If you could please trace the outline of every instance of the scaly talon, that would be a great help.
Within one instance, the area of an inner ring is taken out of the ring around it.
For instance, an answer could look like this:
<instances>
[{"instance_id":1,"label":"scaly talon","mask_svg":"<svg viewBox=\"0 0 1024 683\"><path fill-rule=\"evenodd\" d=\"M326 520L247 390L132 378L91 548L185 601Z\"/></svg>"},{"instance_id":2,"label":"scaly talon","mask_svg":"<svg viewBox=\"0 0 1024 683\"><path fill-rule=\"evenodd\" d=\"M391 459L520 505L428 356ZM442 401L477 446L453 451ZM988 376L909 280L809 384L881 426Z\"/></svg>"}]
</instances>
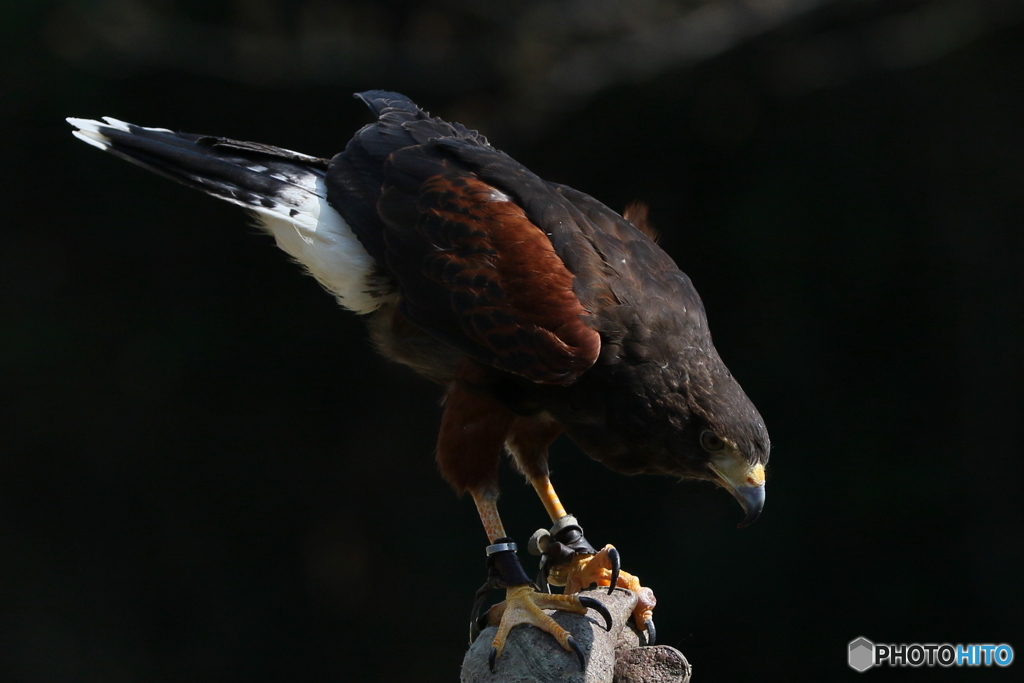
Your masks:
<instances>
[{"instance_id":1,"label":"scaly talon","mask_svg":"<svg viewBox=\"0 0 1024 683\"><path fill-rule=\"evenodd\" d=\"M492 672L513 627L520 624L530 624L552 635L566 651L575 653L582 668L585 663L583 651L567 629L562 627L542 610L551 609L585 615L589 607L604 616L609 631L612 623L611 615L605 607L592 598L567 595L539 593L529 584L508 587L505 601L494 606L487 613L489 624L498 626L489 656L489 665Z\"/></svg>"},{"instance_id":2,"label":"scaly talon","mask_svg":"<svg viewBox=\"0 0 1024 683\"><path fill-rule=\"evenodd\" d=\"M656 630L652 617L645 620L645 624L647 635L647 646L656 645Z\"/></svg>"},{"instance_id":3,"label":"scaly talon","mask_svg":"<svg viewBox=\"0 0 1024 683\"><path fill-rule=\"evenodd\" d=\"M621 560L618 550L609 545L606 549L608 558L611 564L611 574L609 582L609 586L608 595L611 595L617 585L621 570Z\"/></svg>"},{"instance_id":4,"label":"scaly talon","mask_svg":"<svg viewBox=\"0 0 1024 683\"><path fill-rule=\"evenodd\" d=\"M610 633L612 626L612 617L608 609L596 599L585 596L577 596L580 603L583 606L596 611L603 616L606 622L606 631Z\"/></svg>"},{"instance_id":5,"label":"scaly talon","mask_svg":"<svg viewBox=\"0 0 1024 683\"><path fill-rule=\"evenodd\" d=\"M633 612L634 622L638 630L646 631L648 621L652 619L656 600L652 590L642 586L638 577L620 569L620 560L618 551L612 545L608 545L594 555L578 554L572 559L572 564L563 572L565 579L565 594L577 593L582 589L594 584L600 587L608 586L609 594L617 587L632 591L637 597L637 604Z\"/></svg>"},{"instance_id":6,"label":"scaly talon","mask_svg":"<svg viewBox=\"0 0 1024 683\"><path fill-rule=\"evenodd\" d=\"M581 669L585 669L585 658L581 648L572 636L570 635L567 641L569 645L575 653L576 655Z\"/></svg>"}]
</instances>

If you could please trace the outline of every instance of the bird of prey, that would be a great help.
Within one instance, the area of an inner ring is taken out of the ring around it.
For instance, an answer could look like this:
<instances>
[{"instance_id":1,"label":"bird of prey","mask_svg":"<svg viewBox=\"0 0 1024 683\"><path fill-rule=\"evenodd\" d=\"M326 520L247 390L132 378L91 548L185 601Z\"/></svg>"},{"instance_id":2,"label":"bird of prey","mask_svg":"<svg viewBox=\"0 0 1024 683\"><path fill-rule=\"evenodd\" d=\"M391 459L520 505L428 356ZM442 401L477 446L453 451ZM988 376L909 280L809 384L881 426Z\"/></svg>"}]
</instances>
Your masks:
<instances>
[{"instance_id":1,"label":"bird of prey","mask_svg":"<svg viewBox=\"0 0 1024 683\"><path fill-rule=\"evenodd\" d=\"M364 316L379 352L445 387L445 399L436 455L441 474L459 493L473 496L488 539L488 581L478 593L477 611L490 588L505 588L507 597L483 616L499 628L490 649L492 670L513 625L529 623L549 632L584 664L579 644L542 610L599 611L611 622L601 603L578 592L591 585L626 588L638 594L635 622L653 638L653 593L624 570L612 545L597 550L587 542L576 519L566 513L551 483L547 463L549 446L563 431L588 455L621 474L645 473L712 481L729 490L747 513L740 526L751 523L762 511L770 443L763 420L713 347L703 305L689 278L655 242L641 210L621 216L581 191L543 180L494 147L479 132L431 116L401 94L371 90L357 95L377 118L357 132L342 152L330 160L258 143L137 126L117 120L68 119L78 139L149 170L251 211L260 225L344 307ZM541 578L534 584L524 571L498 514L498 464L505 451L536 490L554 526L531 539L531 550L541 556ZM548 584L566 586L563 594L550 594Z\"/></svg>"}]
</instances>

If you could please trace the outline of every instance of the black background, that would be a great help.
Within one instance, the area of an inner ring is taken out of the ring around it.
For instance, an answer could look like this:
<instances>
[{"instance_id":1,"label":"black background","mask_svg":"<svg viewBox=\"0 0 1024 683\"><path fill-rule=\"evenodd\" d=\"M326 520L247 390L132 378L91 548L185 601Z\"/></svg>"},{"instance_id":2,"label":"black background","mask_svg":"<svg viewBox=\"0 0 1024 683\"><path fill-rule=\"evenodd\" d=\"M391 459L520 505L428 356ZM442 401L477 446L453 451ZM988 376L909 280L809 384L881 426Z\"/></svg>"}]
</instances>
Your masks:
<instances>
[{"instance_id":1,"label":"black background","mask_svg":"<svg viewBox=\"0 0 1024 683\"><path fill-rule=\"evenodd\" d=\"M457 500L437 474L432 454L439 414L439 389L374 355L360 320L343 311L232 207L156 177L75 141L62 117L111 115L134 123L256 140L323 156L337 152L368 116L351 91L399 87L432 113L464 120L543 177L572 185L619 209L634 198L648 201L664 247L691 276L705 301L719 351L763 413L774 442L765 512L754 526L738 532L739 507L726 493L709 486L613 475L561 440L552 453L554 483L595 544L616 543L629 569L657 591L660 640L682 649L696 669L695 681L837 680L847 677L846 643L860 635L878 642L1010 643L1022 652L1022 345L1024 328L1024 25L1008 20L915 64L842 70L825 79L787 78L792 45L828 45L845 31L927 3L857 3L826 7L706 59L655 69L641 80L621 81L522 126L500 107L501 79L459 83L443 73L413 78L397 66L325 79L251 78L62 47L90 3L25 3L11 8L3 24L2 187L0 490L0 679L15 681L455 681L462 656L471 595L483 577L483 534L470 500ZM531 490L508 471L502 507L509 532L524 540L547 521ZM182 15L229 26L243 3L180 3ZM1007 678L1011 671L868 671L868 678ZM403 14L396 10L385 27L401 43Z\"/></svg>"}]
</instances>

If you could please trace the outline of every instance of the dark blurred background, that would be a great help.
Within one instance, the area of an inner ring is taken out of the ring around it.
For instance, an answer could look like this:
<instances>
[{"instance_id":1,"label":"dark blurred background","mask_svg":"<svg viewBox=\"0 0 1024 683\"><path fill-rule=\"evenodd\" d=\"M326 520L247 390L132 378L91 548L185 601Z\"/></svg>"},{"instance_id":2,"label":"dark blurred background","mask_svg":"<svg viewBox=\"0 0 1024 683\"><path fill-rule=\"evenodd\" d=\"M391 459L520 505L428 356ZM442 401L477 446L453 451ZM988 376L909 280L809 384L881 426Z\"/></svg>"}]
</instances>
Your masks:
<instances>
[{"instance_id":1,"label":"dark blurred background","mask_svg":"<svg viewBox=\"0 0 1024 683\"><path fill-rule=\"evenodd\" d=\"M374 355L360 320L342 311L235 208L168 182L75 141L62 117L112 115L135 123L261 141L327 157L339 150L369 115L350 93L371 88L399 89L434 113L473 126L540 175L590 193L619 211L630 200L647 200L664 245L702 292L720 353L760 408L775 443L765 512L755 526L738 532L739 508L727 493L709 486L613 475L561 440L553 451L554 482L595 543L616 543L628 568L657 591L659 636L688 655L698 682L840 680L851 676L845 646L858 635L880 642L1010 643L1024 653L1021 525L1024 288L1024 3L1006 0L745 0L332 2L327 0L78 0L5 3L0 48L2 159L0 498L0 680L22 683L208 681L456 681L472 594L483 578L483 534L471 502L457 499L437 474L431 457L439 415L439 389ZM524 540L547 519L529 487L507 472L502 509L510 532ZM872 678L1008 679L1011 670L890 670L865 673Z\"/></svg>"}]
</instances>

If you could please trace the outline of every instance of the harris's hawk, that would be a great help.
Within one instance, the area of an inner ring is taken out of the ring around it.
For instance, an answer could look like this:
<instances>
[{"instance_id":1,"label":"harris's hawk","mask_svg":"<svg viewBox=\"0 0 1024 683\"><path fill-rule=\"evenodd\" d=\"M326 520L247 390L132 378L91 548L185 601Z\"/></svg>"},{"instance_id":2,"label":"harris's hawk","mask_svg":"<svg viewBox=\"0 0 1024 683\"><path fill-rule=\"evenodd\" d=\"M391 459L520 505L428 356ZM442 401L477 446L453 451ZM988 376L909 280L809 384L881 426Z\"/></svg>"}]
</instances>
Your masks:
<instances>
[{"instance_id":1,"label":"harris's hawk","mask_svg":"<svg viewBox=\"0 0 1024 683\"><path fill-rule=\"evenodd\" d=\"M541 609L607 611L578 590L593 583L637 592L636 622L653 636L653 593L620 568L613 546L598 551L586 541L575 518L565 512L547 474L548 446L563 431L589 455L622 474L649 473L713 481L732 492L747 513L741 526L756 519L764 503L764 470L771 446L762 418L715 351L700 298L689 279L655 243L638 214L621 216L582 192L539 178L470 129L432 117L401 94L372 90L358 95L377 118L357 132L342 153L328 160L263 144L142 127L115 120L68 119L79 139L154 172L250 210L265 230L346 308L364 316L381 353L445 387L445 405L436 453L441 473L459 493L472 494L488 537L489 582L479 591L477 609L489 588L506 588L506 599L486 615L499 628L491 653L492 667L513 624L530 623L551 633L583 661L578 644ZM531 550L541 555L542 584L565 585L562 596L538 591L523 570L497 511L499 459L506 450L539 494L554 526L531 539Z\"/></svg>"}]
</instances>

